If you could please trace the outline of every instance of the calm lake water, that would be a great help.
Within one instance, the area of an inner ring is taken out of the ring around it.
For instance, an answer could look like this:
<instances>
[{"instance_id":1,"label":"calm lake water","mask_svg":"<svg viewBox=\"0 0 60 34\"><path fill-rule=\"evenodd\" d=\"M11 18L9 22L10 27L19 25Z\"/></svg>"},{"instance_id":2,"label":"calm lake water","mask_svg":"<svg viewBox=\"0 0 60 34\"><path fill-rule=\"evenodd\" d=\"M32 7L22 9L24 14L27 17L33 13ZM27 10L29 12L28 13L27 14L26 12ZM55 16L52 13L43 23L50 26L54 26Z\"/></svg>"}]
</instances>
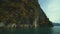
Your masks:
<instances>
[{"instance_id":1,"label":"calm lake water","mask_svg":"<svg viewBox=\"0 0 60 34\"><path fill-rule=\"evenodd\" d=\"M55 27L47 28L49 27L45 27L33 28L26 28L14 29L0 29L0 34L60 34L60 26L53 26Z\"/></svg>"}]
</instances>

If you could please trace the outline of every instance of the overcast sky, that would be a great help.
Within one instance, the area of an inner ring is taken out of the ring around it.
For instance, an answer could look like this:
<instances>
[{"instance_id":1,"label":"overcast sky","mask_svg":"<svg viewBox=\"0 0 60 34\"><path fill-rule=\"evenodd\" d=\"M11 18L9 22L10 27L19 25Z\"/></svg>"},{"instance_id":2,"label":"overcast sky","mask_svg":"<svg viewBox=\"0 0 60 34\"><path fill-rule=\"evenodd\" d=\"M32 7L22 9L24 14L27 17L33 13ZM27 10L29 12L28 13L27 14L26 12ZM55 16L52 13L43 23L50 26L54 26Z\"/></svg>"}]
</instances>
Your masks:
<instances>
[{"instance_id":1,"label":"overcast sky","mask_svg":"<svg viewBox=\"0 0 60 34\"><path fill-rule=\"evenodd\" d=\"M39 4L40 4L42 9L43 9L50 21L54 22L55 23L60 23L60 0L38 0Z\"/></svg>"}]
</instances>

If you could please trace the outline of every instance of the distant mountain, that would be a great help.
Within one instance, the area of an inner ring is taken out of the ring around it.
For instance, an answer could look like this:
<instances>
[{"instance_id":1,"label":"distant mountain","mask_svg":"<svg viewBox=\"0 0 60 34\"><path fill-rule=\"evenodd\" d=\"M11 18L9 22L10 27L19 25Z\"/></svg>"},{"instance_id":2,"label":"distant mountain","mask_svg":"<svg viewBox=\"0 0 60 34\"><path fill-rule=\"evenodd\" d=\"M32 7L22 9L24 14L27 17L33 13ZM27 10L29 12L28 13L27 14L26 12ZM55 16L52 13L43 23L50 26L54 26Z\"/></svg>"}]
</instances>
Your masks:
<instances>
[{"instance_id":1,"label":"distant mountain","mask_svg":"<svg viewBox=\"0 0 60 34\"><path fill-rule=\"evenodd\" d=\"M60 26L60 23L53 23L54 26Z\"/></svg>"}]
</instances>

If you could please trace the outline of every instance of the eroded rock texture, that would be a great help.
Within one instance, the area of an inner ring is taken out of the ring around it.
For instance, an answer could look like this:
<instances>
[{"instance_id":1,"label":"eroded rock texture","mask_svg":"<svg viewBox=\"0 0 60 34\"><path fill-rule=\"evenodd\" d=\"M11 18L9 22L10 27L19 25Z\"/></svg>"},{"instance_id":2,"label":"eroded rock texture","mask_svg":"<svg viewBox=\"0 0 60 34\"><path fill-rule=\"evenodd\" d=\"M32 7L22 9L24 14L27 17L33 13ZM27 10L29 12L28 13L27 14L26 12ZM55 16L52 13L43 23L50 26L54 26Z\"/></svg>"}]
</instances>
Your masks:
<instances>
[{"instance_id":1,"label":"eroded rock texture","mask_svg":"<svg viewBox=\"0 0 60 34\"><path fill-rule=\"evenodd\" d=\"M19 24L29 24L33 25L35 19L38 18L37 20L37 24L41 26L52 26L52 24L46 16L45 14L38 3L38 0L0 0L0 22L4 22L6 24L14 23Z\"/></svg>"}]
</instances>

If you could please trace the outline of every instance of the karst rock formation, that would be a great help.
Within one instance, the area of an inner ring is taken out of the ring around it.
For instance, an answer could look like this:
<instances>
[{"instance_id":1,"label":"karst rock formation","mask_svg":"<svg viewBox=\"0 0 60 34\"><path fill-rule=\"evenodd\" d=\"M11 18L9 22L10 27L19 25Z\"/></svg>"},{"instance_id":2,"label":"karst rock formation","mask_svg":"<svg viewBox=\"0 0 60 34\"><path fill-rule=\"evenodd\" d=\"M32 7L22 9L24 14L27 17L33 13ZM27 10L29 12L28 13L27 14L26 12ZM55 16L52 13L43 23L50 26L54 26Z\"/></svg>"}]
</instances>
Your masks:
<instances>
[{"instance_id":1,"label":"karst rock formation","mask_svg":"<svg viewBox=\"0 0 60 34\"><path fill-rule=\"evenodd\" d=\"M6 24L7 25L11 23L22 24L26 24L33 25L36 21L36 25L37 24L40 26L54 26L51 24L53 23L49 21L49 20L41 8L38 2L38 0L0 0L0 22L2 22Z\"/></svg>"}]
</instances>

